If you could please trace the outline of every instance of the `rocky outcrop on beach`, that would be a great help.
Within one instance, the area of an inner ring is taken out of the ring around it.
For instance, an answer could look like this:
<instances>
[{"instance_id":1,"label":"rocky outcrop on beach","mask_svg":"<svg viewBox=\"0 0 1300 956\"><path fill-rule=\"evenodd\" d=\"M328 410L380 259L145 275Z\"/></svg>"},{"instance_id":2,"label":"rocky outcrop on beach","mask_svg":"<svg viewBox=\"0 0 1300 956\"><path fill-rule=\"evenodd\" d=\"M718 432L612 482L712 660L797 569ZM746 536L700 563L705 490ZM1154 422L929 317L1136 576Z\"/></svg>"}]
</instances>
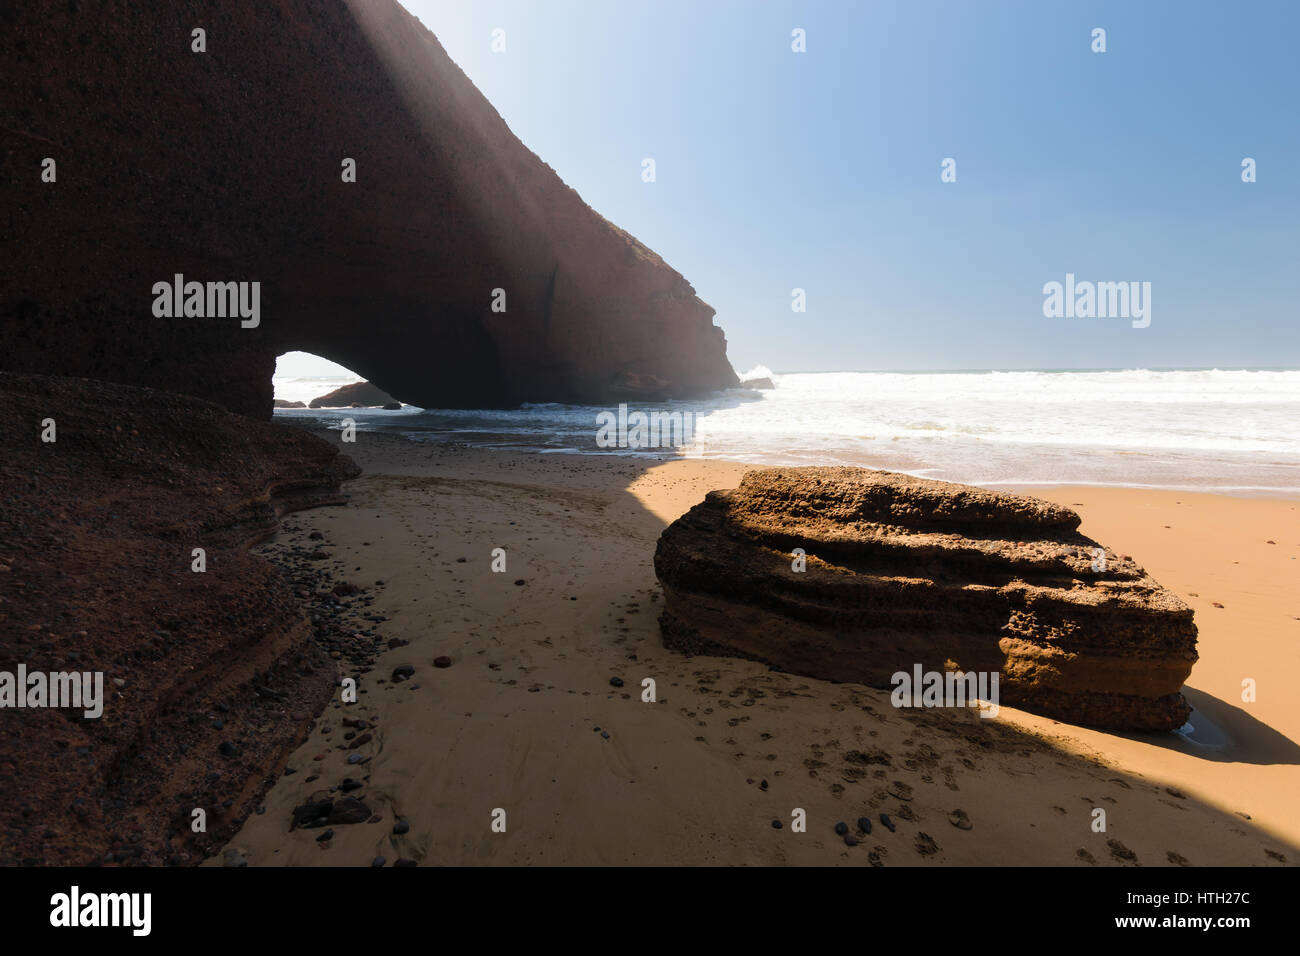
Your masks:
<instances>
[{"instance_id":1,"label":"rocky outcrop on beach","mask_svg":"<svg viewBox=\"0 0 1300 956\"><path fill-rule=\"evenodd\" d=\"M0 708L0 864L195 863L222 842L255 807L337 682L336 665L313 638L313 626L287 576L247 548L275 534L283 513L343 501L339 484L359 471L329 443L295 427L252 421L210 403L151 390L72 379L0 373L0 403L8 422L0 437L0 673L102 673L102 715L93 718L79 708ZM191 832L196 807L206 812L206 833Z\"/></svg>"},{"instance_id":2,"label":"rocky outcrop on beach","mask_svg":"<svg viewBox=\"0 0 1300 956\"><path fill-rule=\"evenodd\" d=\"M365 381L343 386L315 399L310 402L310 408L371 407L385 408L396 404L392 396L370 383Z\"/></svg>"},{"instance_id":3,"label":"rocky outcrop on beach","mask_svg":"<svg viewBox=\"0 0 1300 956\"><path fill-rule=\"evenodd\" d=\"M270 418L274 361L283 352L300 349L340 362L403 402L424 407L508 407L524 401L588 402L688 397L737 384L711 307L659 256L600 215L522 143L418 19L392 0L233 0L196 10L184 4L126 4L106 14L93 4L42 2L1 6L0 184L5 196L3 294L0 298L0 370L68 375L151 387L205 398L250 416ZM223 283L242 283L239 314ZM630 188L643 188L635 162L628 169Z\"/></svg>"},{"instance_id":4,"label":"rocky outcrop on beach","mask_svg":"<svg viewBox=\"0 0 1300 956\"><path fill-rule=\"evenodd\" d=\"M735 491L715 491L662 532L654 563L666 597L661 626L665 644L688 652L747 657L818 678L892 688L894 673L947 672L1000 673L1000 703L1072 723L1119 730L1170 730L1182 725L1191 711L1180 691L1197 658L1193 611L1126 556L1117 555L1078 532L1079 516L1071 510L1032 498L880 471L849 468L776 468L749 472Z\"/></svg>"}]
</instances>

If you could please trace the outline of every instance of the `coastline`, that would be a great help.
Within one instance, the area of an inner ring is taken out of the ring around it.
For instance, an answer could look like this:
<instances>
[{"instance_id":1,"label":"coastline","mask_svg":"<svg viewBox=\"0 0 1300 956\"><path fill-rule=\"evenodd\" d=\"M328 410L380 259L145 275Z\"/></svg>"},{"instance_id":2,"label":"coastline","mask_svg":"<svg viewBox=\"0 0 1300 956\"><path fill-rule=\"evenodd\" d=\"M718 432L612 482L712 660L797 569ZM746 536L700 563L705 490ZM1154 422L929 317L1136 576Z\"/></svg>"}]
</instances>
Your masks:
<instances>
[{"instance_id":1,"label":"coastline","mask_svg":"<svg viewBox=\"0 0 1300 956\"><path fill-rule=\"evenodd\" d=\"M659 531L713 489L734 486L749 466L714 460L545 455L416 442L363 432L344 449L365 471L346 486L351 505L298 514L270 549L293 549L317 531L339 575L362 588L393 647L361 681L357 705L328 704L264 803L209 866L235 859L255 865L370 865L376 856L428 865L480 863L823 864L1273 865L1297 860L1300 831L1284 796L1300 787L1300 710L1266 679L1291 657L1300 611L1288 589L1300 550L1296 500L1060 486L1023 490L1079 509L1084 532L1133 557L1196 609L1201 656L1187 687L1193 707L1231 739L1221 750L1170 735L1106 734L1004 709L999 718L893 709L888 692L783 674L741 659L682 656L663 647L658 632L659 587L650 562ZM293 809L351 777L374 822L335 827L325 842L317 829L288 830ZM883 812L894 818L896 833L880 827L850 848L831 828ZM1259 680L1258 703L1239 702L1241 675ZM791 809L807 811L808 833L790 832ZM1107 809L1108 832L1091 832L1095 807ZM656 680L657 702L640 701L641 680ZM507 550L507 573L490 570L495 547ZM505 810L506 833L490 829L496 810ZM412 665L411 679L394 684L392 670ZM364 732L341 724L365 719ZM338 445L338 432L315 432Z\"/></svg>"}]
</instances>

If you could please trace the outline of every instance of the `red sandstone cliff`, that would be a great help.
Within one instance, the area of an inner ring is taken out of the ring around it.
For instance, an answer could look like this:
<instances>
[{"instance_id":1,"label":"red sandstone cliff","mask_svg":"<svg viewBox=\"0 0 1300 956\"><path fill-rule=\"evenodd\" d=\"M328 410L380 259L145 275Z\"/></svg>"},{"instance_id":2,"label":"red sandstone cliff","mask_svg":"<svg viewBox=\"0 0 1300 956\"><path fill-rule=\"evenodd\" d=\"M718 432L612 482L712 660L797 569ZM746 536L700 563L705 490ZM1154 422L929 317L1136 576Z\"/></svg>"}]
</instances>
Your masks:
<instances>
[{"instance_id":1,"label":"red sandstone cliff","mask_svg":"<svg viewBox=\"0 0 1300 956\"><path fill-rule=\"evenodd\" d=\"M722 333L688 282L652 252L594 212L517 138L422 25L392 0L237 0L194 11L179 4L44 1L0 7L0 176L7 198L0 220L0 369L75 375L189 393L259 417L270 415L275 355L298 348L339 361L407 403L428 406L510 405L524 400L602 401L621 396L685 396L735 384ZM178 272L188 280L261 282L260 326L244 329L237 319L154 317L152 287ZM357 183L341 182L341 161L356 159ZM207 53L191 52L193 28L205 29ZM507 313L490 311L495 288L506 289ZM56 160L57 181L41 182L42 160Z\"/></svg>"}]
</instances>

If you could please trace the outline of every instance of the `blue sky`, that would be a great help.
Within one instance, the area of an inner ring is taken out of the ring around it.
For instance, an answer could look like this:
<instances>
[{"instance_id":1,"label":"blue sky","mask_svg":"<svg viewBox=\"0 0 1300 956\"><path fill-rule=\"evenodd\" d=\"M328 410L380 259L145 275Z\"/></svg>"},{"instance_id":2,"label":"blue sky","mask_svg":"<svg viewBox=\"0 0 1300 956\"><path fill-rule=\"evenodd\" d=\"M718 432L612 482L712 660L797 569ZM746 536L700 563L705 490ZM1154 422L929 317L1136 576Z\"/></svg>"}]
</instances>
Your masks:
<instances>
[{"instance_id":1,"label":"blue sky","mask_svg":"<svg viewBox=\"0 0 1300 956\"><path fill-rule=\"evenodd\" d=\"M1300 110L1299 4L978 2L768 2L764 0L406 0L517 134L593 207L663 255L717 311L738 371L762 363L776 370L1300 365ZM1151 282L1151 325L1137 330L1125 319L1044 318L1043 285L1072 272L1081 280ZM1256 159L1258 182L1241 182L1242 158ZM807 312L790 311L794 287L807 290ZM791 52L791 30L806 30L807 53ZM957 182L940 182L940 163L955 158ZM1091 52L1094 27L1106 29L1107 53ZM657 182L640 179L645 156L656 160ZM506 52L491 52L492 30L505 29Z\"/></svg>"}]
</instances>

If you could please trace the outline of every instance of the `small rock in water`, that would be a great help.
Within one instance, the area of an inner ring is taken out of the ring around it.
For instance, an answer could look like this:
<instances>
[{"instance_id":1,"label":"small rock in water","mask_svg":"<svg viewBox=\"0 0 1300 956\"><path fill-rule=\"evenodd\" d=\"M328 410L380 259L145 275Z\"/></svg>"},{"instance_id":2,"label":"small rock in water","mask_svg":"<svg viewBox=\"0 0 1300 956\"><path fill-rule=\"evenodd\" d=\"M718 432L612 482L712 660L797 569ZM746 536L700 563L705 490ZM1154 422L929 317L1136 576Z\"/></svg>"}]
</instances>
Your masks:
<instances>
[{"instance_id":1,"label":"small rock in water","mask_svg":"<svg viewBox=\"0 0 1300 956\"><path fill-rule=\"evenodd\" d=\"M847 834L849 830L848 826L845 822L841 821L834 825L835 834L843 836Z\"/></svg>"}]
</instances>

